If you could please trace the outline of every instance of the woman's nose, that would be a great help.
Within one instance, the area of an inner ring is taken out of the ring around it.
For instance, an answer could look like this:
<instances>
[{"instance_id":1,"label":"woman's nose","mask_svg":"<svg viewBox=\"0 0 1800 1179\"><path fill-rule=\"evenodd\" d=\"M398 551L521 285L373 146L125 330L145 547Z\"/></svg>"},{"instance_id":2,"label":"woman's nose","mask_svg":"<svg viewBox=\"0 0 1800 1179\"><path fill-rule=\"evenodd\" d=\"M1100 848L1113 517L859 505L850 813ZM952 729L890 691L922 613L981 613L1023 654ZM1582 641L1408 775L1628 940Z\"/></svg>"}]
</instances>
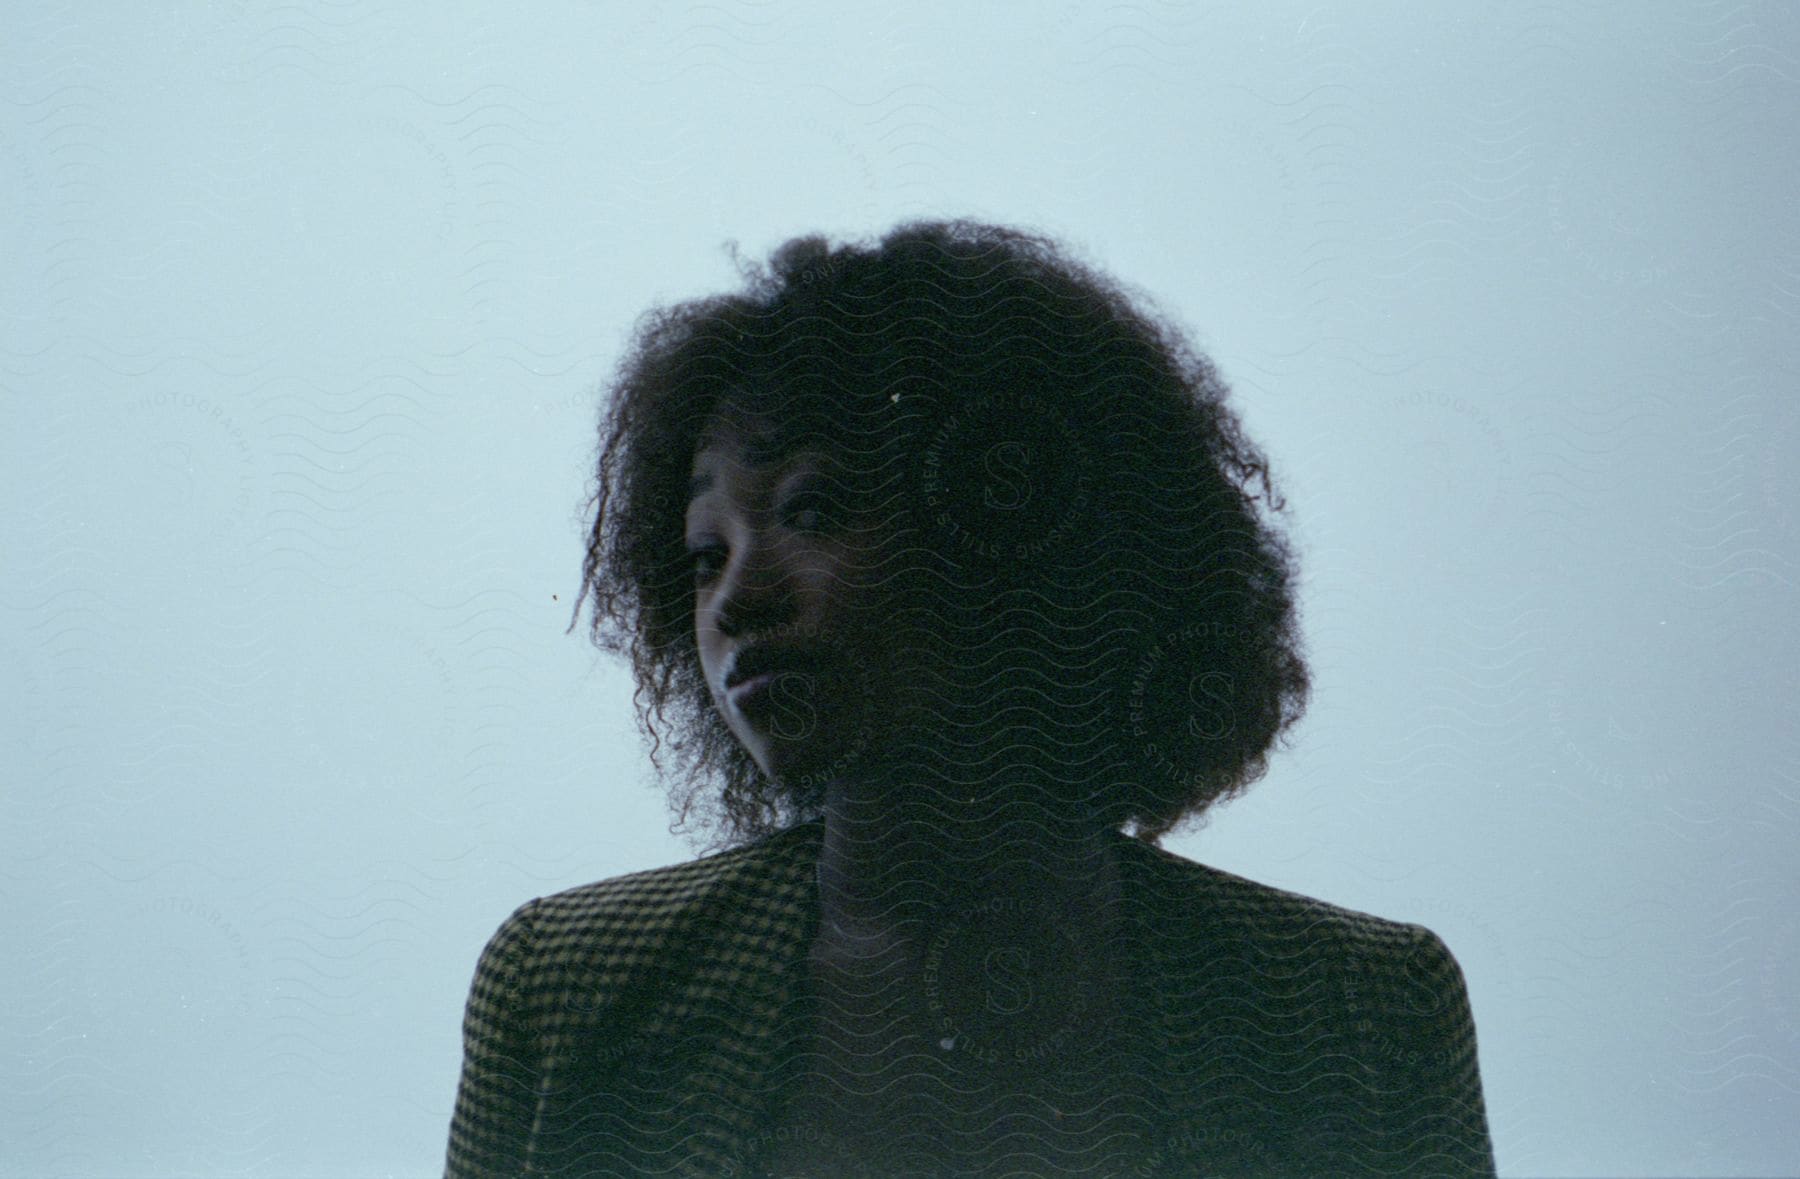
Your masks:
<instances>
[{"instance_id":1,"label":"woman's nose","mask_svg":"<svg viewBox=\"0 0 1800 1179\"><path fill-rule=\"evenodd\" d=\"M771 629L791 623L794 609L791 581L780 553L762 538L746 536L744 545L723 571L717 617L719 629L732 637Z\"/></svg>"}]
</instances>

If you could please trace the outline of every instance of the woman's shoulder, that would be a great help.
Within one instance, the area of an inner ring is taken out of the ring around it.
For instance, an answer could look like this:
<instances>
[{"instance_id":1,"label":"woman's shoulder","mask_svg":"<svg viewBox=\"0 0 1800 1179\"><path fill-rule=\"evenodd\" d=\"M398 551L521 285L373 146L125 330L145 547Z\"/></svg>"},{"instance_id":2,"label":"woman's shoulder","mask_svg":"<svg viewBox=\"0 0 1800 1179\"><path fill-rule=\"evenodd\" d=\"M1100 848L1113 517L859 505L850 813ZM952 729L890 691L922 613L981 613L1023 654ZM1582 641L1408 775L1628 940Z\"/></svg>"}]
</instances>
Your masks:
<instances>
[{"instance_id":1,"label":"woman's shoulder","mask_svg":"<svg viewBox=\"0 0 1800 1179\"><path fill-rule=\"evenodd\" d=\"M757 841L690 861L618 875L535 898L515 908L496 932L492 942L534 959L603 956L625 950L649 956L692 939L702 925L716 931L728 916L735 914L768 924L790 922L801 913L800 888L809 878L818 843L817 825L800 825Z\"/></svg>"},{"instance_id":2,"label":"woman's shoulder","mask_svg":"<svg viewBox=\"0 0 1800 1179\"><path fill-rule=\"evenodd\" d=\"M816 853L818 831L815 824L792 827L753 842L685 862L623 874L567 889L538 899L539 914L568 914L621 915L681 908L730 890L776 882L785 869L789 876L795 867L809 868L808 843Z\"/></svg>"},{"instance_id":3,"label":"woman's shoulder","mask_svg":"<svg viewBox=\"0 0 1800 1179\"><path fill-rule=\"evenodd\" d=\"M1204 1152L1219 1144L1230 1157L1188 1171L1312 1174L1364 1173L1430 1164L1434 1173L1493 1176L1494 1166L1480 1081L1473 1016L1462 971L1443 941L1423 925L1397 921L1259 882L1135 841L1122 856L1136 879L1156 976L1149 986L1160 1011L1161 1058L1177 1081L1170 1099L1180 1127L1175 1139ZM1283 1142L1306 1161L1276 1160L1265 1149Z\"/></svg>"},{"instance_id":4,"label":"woman's shoulder","mask_svg":"<svg viewBox=\"0 0 1800 1179\"><path fill-rule=\"evenodd\" d=\"M1222 940L1268 956L1289 957L1327 953L1363 965L1449 955L1442 942L1425 926L1376 915L1252 879L1184 857L1136 838L1121 836L1124 860L1136 881L1139 901L1154 922L1172 929L1203 931L1205 941L1215 947Z\"/></svg>"}]
</instances>

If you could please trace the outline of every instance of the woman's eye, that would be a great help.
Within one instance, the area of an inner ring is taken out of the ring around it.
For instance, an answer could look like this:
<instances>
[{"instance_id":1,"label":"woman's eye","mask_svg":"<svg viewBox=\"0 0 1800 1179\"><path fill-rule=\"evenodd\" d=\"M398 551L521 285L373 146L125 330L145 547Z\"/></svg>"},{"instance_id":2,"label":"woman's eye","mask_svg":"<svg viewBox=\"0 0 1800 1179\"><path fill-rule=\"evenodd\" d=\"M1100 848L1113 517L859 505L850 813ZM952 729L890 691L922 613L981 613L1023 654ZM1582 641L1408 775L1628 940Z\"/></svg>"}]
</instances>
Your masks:
<instances>
[{"instance_id":1,"label":"woman's eye","mask_svg":"<svg viewBox=\"0 0 1800 1179\"><path fill-rule=\"evenodd\" d=\"M826 503L823 496L816 493L807 493L795 497L787 506L786 515L791 525L801 531L817 531L827 526L831 518L830 505Z\"/></svg>"},{"instance_id":2,"label":"woman's eye","mask_svg":"<svg viewBox=\"0 0 1800 1179\"><path fill-rule=\"evenodd\" d=\"M724 559L724 551L722 547L714 545L690 550L688 554L694 579L698 581L707 580L718 572L719 566L714 564L715 560L721 564Z\"/></svg>"}]
</instances>

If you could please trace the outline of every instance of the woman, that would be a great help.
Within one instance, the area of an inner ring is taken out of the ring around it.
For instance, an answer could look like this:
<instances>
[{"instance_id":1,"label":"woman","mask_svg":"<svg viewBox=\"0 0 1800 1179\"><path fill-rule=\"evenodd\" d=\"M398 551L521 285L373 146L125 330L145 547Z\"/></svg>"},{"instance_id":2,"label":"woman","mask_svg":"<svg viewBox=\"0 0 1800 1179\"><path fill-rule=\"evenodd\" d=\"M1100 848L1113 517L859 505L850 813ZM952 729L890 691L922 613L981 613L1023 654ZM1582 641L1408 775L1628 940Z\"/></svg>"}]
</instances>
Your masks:
<instances>
[{"instance_id":1,"label":"woman","mask_svg":"<svg viewBox=\"0 0 1800 1179\"><path fill-rule=\"evenodd\" d=\"M446 1174L1117 1175L1493 1174L1470 1012L1460 968L1436 935L1241 879L1159 850L1155 840L1253 783L1308 693L1277 496L1210 363L1118 286L1031 234L955 221L902 225L872 247L797 238L745 273L746 290L661 310L642 325L605 419L584 590L597 643L632 660L644 726L670 756L680 817L705 819L729 847L715 856L534 899L503 922L482 954L471 991Z\"/></svg>"}]
</instances>

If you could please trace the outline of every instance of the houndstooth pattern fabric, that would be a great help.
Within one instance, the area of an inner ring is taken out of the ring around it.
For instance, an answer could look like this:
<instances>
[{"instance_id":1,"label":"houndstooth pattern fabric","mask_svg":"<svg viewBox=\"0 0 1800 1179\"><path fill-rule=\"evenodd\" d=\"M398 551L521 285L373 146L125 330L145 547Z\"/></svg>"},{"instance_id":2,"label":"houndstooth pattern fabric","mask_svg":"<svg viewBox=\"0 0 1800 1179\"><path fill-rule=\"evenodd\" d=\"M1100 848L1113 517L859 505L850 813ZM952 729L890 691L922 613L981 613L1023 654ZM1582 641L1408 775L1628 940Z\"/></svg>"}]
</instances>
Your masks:
<instances>
[{"instance_id":1,"label":"houndstooth pattern fabric","mask_svg":"<svg viewBox=\"0 0 1800 1179\"><path fill-rule=\"evenodd\" d=\"M463 1024L465 1055L447 1147L446 1179L504 1176L742 1176L764 1174L781 1110L782 1079L811 1019L805 958L819 918L815 876L823 826L813 821L746 847L678 866L632 874L533 900L514 911L490 938L477 964ZM1309 1175L1493 1176L1494 1164L1477 1062L1475 1031L1462 971L1442 941L1424 927L1383 920L1233 876L1115 832L1132 941L1131 973L1143 986L1145 1069L1159 1105L1154 1123L1144 1127L1132 1175L1304 1176Z\"/></svg>"}]
</instances>

